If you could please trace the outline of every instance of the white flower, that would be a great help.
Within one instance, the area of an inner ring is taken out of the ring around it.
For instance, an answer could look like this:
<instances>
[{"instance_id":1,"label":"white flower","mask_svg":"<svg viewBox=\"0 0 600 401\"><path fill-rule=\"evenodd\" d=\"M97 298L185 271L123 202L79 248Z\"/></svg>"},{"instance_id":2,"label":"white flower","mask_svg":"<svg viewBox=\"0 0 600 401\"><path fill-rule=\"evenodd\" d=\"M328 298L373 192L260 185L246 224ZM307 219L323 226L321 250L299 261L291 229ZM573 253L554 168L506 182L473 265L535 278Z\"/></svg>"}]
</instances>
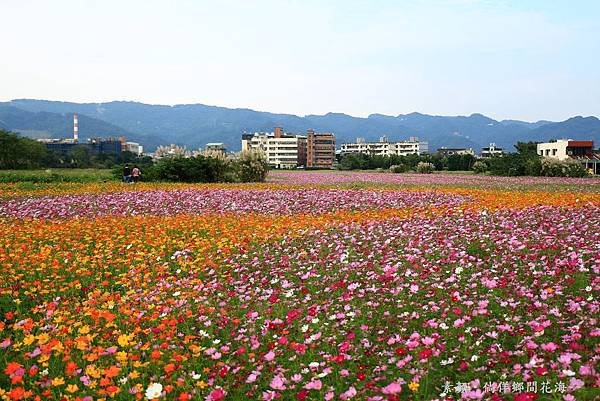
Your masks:
<instances>
[{"instance_id":1,"label":"white flower","mask_svg":"<svg viewBox=\"0 0 600 401\"><path fill-rule=\"evenodd\" d=\"M454 270L455 274L459 275L463 270L463 267L460 266L458 267Z\"/></svg>"},{"instance_id":2,"label":"white flower","mask_svg":"<svg viewBox=\"0 0 600 401\"><path fill-rule=\"evenodd\" d=\"M123 384L127 383L128 379L125 375L124 377L120 378L119 381L122 385Z\"/></svg>"},{"instance_id":3,"label":"white flower","mask_svg":"<svg viewBox=\"0 0 600 401\"><path fill-rule=\"evenodd\" d=\"M146 390L145 394L148 399L150 400L155 399L160 397L162 392L163 388L162 384L158 383L151 383Z\"/></svg>"},{"instance_id":4,"label":"white flower","mask_svg":"<svg viewBox=\"0 0 600 401\"><path fill-rule=\"evenodd\" d=\"M311 362L310 364L309 362L309 367L311 368L315 368L319 367L319 363L317 362Z\"/></svg>"},{"instance_id":5,"label":"white flower","mask_svg":"<svg viewBox=\"0 0 600 401\"><path fill-rule=\"evenodd\" d=\"M319 318L316 317L314 318L310 321L314 324L320 323L319 322Z\"/></svg>"},{"instance_id":6,"label":"white flower","mask_svg":"<svg viewBox=\"0 0 600 401\"><path fill-rule=\"evenodd\" d=\"M301 327L301 330L304 334L307 330L308 331L309 326L306 324Z\"/></svg>"},{"instance_id":7,"label":"white flower","mask_svg":"<svg viewBox=\"0 0 600 401\"><path fill-rule=\"evenodd\" d=\"M471 362L473 362L477 361L479 357L477 355L473 355L471 358Z\"/></svg>"},{"instance_id":8,"label":"white flower","mask_svg":"<svg viewBox=\"0 0 600 401\"><path fill-rule=\"evenodd\" d=\"M177 291L172 294L172 295L176 297L180 295L181 294L180 291Z\"/></svg>"},{"instance_id":9,"label":"white flower","mask_svg":"<svg viewBox=\"0 0 600 401\"><path fill-rule=\"evenodd\" d=\"M194 371L191 372L191 377L195 380L199 380L201 376L201 374L199 374Z\"/></svg>"},{"instance_id":10,"label":"white flower","mask_svg":"<svg viewBox=\"0 0 600 401\"><path fill-rule=\"evenodd\" d=\"M590 286L586 286L585 289L586 292L590 292L592 291L592 287Z\"/></svg>"}]
</instances>

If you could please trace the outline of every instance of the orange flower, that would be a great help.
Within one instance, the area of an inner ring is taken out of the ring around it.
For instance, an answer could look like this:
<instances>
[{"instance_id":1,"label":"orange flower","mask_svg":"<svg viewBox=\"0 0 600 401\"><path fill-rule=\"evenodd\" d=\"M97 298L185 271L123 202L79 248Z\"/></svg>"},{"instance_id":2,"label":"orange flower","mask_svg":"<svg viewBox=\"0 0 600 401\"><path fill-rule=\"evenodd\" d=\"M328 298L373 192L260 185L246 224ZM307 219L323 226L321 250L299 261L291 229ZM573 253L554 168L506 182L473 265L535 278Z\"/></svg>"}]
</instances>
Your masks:
<instances>
[{"instance_id":1,"label":"orange flower","mask_svg":"<svg viewBox=\"0 0 600 401\"><path fill-rule=\"evenodd\" d=\"M10 399L14 401L22 400L25 396L25 391L23 387L17 387L12 389L11 390L8 394L7 394Z\"/></svg>"},{"instance_id":2,"label":"orange flower","mask_svg":"<svg viewBox=\"0 0 600 401\"><path fill-rule=\"evenodd\" d=\"M9 362L6 367L4 371L5 374L10 375L14 374L16 371L22 368L22 365L18 363L14 362Z\"/></svg>"},{"instance_id":3,"label":"orange flower","mask_svg":"<svg viewBox=\"0 0 600 401\"><path fill-rule=\"evenodd\" d=\"M115 394L119 392L120 388L118 386L114 385L109 385L111 386L106 387L106 391L108 392L111 397L115 395Z\"/></svg>"},{"instance_id":4,"label":"orange flower","mask_svg":"<svg viewBox=\"0 0 600 401\"><path fill-rule=\"evenodd\" d=\"M113 365L105 369L104 373L108 378L112 378L116 377L119 373L120 372L120 368L114 365Z\"/></svg>"},{"instance_id":5,"label":"orange flower","mask_svg":"<svg viewBox=\"0 0 600 401\"><path fill-rule=\"evenodd\" d=\"M191 400L191 395L186 392L182 393L181 393L178 398L178 401L187 401Z\"/></svg>"},{"instance_id":6,"label":"orange flower","mask_svg":"<svg viewBox=\"0 0 600 401\"><path fill-rule=\"evenodd\" d=\"M76 370L78 369L78 367L76 363L72 361L69 361L66 366L65 369L65 373L70 376L74 375Z\"/></svg>"}]
</instances>

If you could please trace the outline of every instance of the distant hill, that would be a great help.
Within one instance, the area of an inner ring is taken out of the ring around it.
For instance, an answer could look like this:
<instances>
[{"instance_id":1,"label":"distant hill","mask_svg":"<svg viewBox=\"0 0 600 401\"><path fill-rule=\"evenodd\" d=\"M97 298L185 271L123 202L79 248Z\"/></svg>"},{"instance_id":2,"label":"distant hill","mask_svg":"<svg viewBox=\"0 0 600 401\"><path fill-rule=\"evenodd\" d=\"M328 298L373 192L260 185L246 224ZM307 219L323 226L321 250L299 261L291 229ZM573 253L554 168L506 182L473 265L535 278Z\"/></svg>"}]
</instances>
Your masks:
<instances>
[{"instance_id":1,"label":"distant hill","mask_svg":"<svg viewBox=\"0 0 600 401\"><path fill-rule=\"evenodd\" d=\"M534 123L512 120L497 121L478 113L467 116L435 116L417 113L394 116L373 114L365 118L355 117L340 113L331 113L301 117L289 114L278 114L247 109L235 109L197 104L168 106L119 101L104 103L74 103L40 100L21 99L0 104L0 125L5 124L10 129L48 131L55 135L63 133L67 136L72 130L70 116L74 112L80 115L80 129L83 136L83 116L89 117L88 123L95 123L95 133L102 136L104 131L114 136L116 130L129 138L142 142L150 151L158 144L174 143L192 148L202 147L208 142L224 142L230 150L240 150L240 137L243 132L270 131L276 126L282 126L286 132L303 133L308 129L335 132L338 144L353 141L359 136L371 141L385 135L391 140L402 140L414 135L428 142L431 152L441 146L454 147L473 147L476 151L492 142L509 150L514 150L513 145L518 141L538 140L543 141L565 137L576 139L591 139L600 144L599 120L594 117L575 117L562 122L539 121ZM8 107L36 114L35 123L27 123L28 116L14 117L8 123L4 121L2 110ZM54 114L64 119L60 120L42 113ZM102 131L100 123L110 124Z\"/></svg>"},{"instance_id":2,"label":"distant hill","mask_svg":"<svg viewBox=\"0 0 600 401\"><path fill-rule=\"evenodd\" d=\"M73 134L73 113L60 113L41 111L30 111L0 103L0 127L13 131L34 139L45 138L71 138ZM158 138L152 138L146 135L133 133L108 122L81 114L78 117L79 135L81 139L87 139L93 137L114 137L125 136L132 141L138 141L149 144L149 146L156 146L164 142Z\"/></svg>"}]
</instances>

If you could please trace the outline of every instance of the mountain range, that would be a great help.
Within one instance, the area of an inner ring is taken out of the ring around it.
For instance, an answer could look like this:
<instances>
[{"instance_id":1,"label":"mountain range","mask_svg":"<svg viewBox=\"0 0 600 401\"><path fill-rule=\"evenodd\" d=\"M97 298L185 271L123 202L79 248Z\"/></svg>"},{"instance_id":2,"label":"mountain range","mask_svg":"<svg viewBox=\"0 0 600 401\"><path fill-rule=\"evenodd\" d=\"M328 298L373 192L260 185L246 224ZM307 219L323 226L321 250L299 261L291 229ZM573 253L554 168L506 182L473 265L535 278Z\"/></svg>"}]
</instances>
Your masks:
<instances>
[{"instance_id":1,"label":"mountain range","mask_svg":"<svg viewBox=\"0 0 600 401\"><path fill-rule=\"evenodd\" d=\"M365 118L355 117L340 113L301 116L256 111L248 109L235 109L197 104L169 105L153 105L135 102L117 101L105 103L79 103L26 99L20 99L0 103L0 127L34 138L51 138L72 137L72 113L79 114L79 132L82 139L97 136L125 136L132 141L139 142L151 151L159 145L174 143L194 149L203 146L209 142L224 142L232 152L241 148L241 134L245 132L272 131L275 126L282 126L285 132L304 134L308 128L320 132L335 132L337 143L352 142L358 137L374 141L385 135L392 141L406 139L411 136L417 136L421 140L428 141L430 152L440 147L472 147L477 151L491 142L511 152L516 141L545 141L562 138L594 140L595 144L600 143L600 120L592 116L588 117L576 116L561 122L541 121L533 123L515 120L498 121L477 113L466 116L436 116L418 113L402 114L395 116L372 114Z\"/></svg>"}]
</instances>

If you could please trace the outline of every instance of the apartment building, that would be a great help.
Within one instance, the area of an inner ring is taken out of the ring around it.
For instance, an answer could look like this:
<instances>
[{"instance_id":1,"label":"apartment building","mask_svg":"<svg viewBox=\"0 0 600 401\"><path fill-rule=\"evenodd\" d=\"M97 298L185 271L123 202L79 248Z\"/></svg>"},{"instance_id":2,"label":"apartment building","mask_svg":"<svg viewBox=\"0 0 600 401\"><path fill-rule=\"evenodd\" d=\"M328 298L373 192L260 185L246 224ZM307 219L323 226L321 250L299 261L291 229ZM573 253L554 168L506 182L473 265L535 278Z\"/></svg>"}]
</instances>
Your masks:
<instances>
[{"instance_id":1,"label":"apartment building","mask_svg":"<svg viewBox=\"0 0 600 401\"><path fill-rule=\"evenodd\" d=\"M284 133L282 127L276 127L272 133L258 132L251 134L242 134L242 150L260 150L264 152L270 166L274 168L287 169L295 168L306 165L306 149L307 141L305 137L294 135Z\"/></svg>"},{"instance_id":2,"label":"apartment building","mask_svg":"<svg viewBox=\"0 0 600 401\"><path fill-rule=\"evenodd\" d=\"M314 168L331 169L335 160L335 135L332 133L317 133L312 130L307 130L307 137L306 168Z\"/></svg>"},{"instance_id":3,"label":"apartment building","mask_svg":"<svg viewBox=\"0 0 600 401\"><path fill-rule=\"evenodd\" d=\"M411 154L424 154L428 153L428 143L421 141L416 137L411 137L408 141L389 142L385 136L380 138L378 142L367 142L362 138L357 138L356 143L346 143L341 145L341 154L354 153L361 153L384 156L397 155L405 156Z\"/></svg>"},{"instance_id":4,"label":"apartment building","mask_svg":"<svg viewBox=\"0 0 600 401\"><path fill-rule=\"evenodd\" d=\"M491 144L487 147L483 147L481 151L481 158L490 158L494 156L499 156L504 154L505 153L503 149L499 147L497 147L495 143L489 143Z\"/></svg>"},{"instance_id":5,"label":"apartment building","mask_svg":"<svg viewBox=\"0 0 600 401\"><path fill-rule=\"evenodd\" d=\"M445 157L453 155L460 155L458 156L468 155L475 156L475 151L471 148L452 148L442 147L437 149L437 153Z\"/></svg>"}]
</instances>

